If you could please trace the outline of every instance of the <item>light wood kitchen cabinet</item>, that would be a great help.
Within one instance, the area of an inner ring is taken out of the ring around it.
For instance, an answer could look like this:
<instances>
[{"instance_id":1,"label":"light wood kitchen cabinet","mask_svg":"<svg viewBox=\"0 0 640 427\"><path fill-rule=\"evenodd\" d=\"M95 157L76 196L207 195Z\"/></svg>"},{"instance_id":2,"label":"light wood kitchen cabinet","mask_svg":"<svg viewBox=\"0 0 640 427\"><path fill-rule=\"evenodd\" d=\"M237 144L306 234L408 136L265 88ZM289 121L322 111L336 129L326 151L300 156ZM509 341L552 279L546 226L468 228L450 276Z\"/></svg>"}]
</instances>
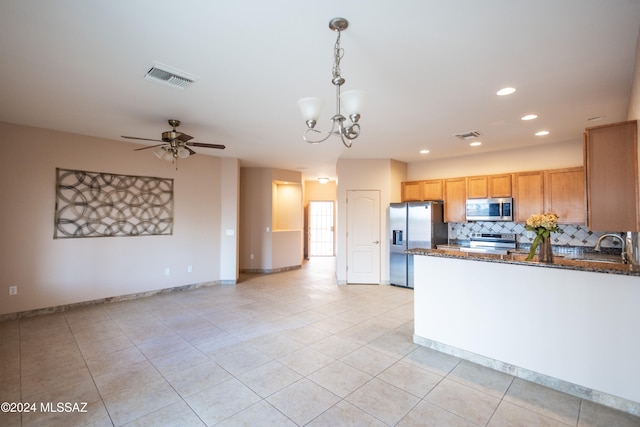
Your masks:
<instances>
[{"instance_id":1,"label":"light wood kitchen cabinet","mask_svg":"<svg viewBox=\"0 0 640 427\"><path fill-rule=\"evenodd\" d=\"M430 180L406 182L401 182L401 197L403 202L408 201L444 200L443 187L443 179L436 179L434 180Z\"/></svg>"},{"instance_id":2,"label":"light wood kitchen cabinet","mask_svg":"<svg viewBox=\"0 0 640 427\"><path fill-rule=\"evenodd\" d=\"M584 167L573 168L544 171L544 212L552 212L557 214L559 218L559 223L570 224L586 224L585 193Z\"/></svg>"},{"instance_id":3,"label":"light wood kitchen cabinet","mask_svg":"<svg viewBox=\"0 0 640 427\"><path fill-rule=\"evenodd\" d=\"M584 224L586 220L585 197L585 169L580 167L553 170L533 171L492 175L407 182L402 182L402 193L403 201L433 200L444 200L444 212L445 222L466 222L466 198L489 198L514 197L514 222L524 223L532 214L555 212L559 217L559 222L565 224Z\"/></svg>"},{"instance_id":4,"label":"light wood kitchen cabinet","mask_svg":"<svg viewBox=\"0 0 640 427\"><path fill-rule=\"evenodd\" d=\"M512 174L502 174L500 175L477 176L467 177L467 198L489 198L512 197Z\"/></svg>"},{"instance_id":5,"label":"light wood kitchen cabinet","mask_svg":"<svg viewBox=\"0 0 640 427\"><path fill-rule=\"evenodd\" d=\"M444 200L443 187L443 179L437 179L435 180L427 180L422 182L422 188L423 200Z\"/></svg>"},{"instance_id":6,"label":"light wood kitchen cabinet","mask_svg":"<svg viewBox=\"0 0 640 427\"><path fill-rule=\"evenodd\" d=\"M503 174L501 175L492 175L488 177L488 189L489 197L495 198L506 197L512 197L512 174Z\"/></svg>"},{"instance_id":7,"label":"light wood kitchen cabinet","mask_svg":"<svg viewBox=\"0 0 640 427\"><path fill-rule=\"evenodd\" d=\"M467 198L485 198L489 197L488 188L488 176L475 176L467 178Z\"/></svg>"},{"instance_id":8,"label":"light wood kitchen cabinet","mask_svg":"<svg viewBox=\"0 0 640 427\"><path fill-rule=\"evenodd\" d=\"M466 178L458 178L446 179L444 183L444 222L466 222L466 199L467 193L466 182Z\"/></svg>"},{"instance_id":9,"label":"light wood kitchen cabinet","mask_svg":"<svg viewBox=\"0 0 640 427\"><path fill-rule=\"evenodd\" d=\"M587 195L587 224L589 229L599 231L640 231L638 176L637 120L588 128L585 131L584 147Z\"/></svg>"},{"instance_id":10,"label":"light wood kitchen cabinet","mask_svg":"<svg viewBox=\"0 0 640 427\"><path fill-rule=\"evenodd\" d=\"M422 193L422 181L415 181L413 182L401 182L401 198L403 202L408 201L420 201L424 200Z\"/></svg>"},{"instance_id":11,"label":"light wood kitchen cabinet","mask_svg":"<svg viewBox=\"0 0 640 427\"><path fill-rule=\"evenodd\" d=\"M543 196L544 180L542 171L533 171L531 172L522 172L514 174L514 188L513 192L514 204L514 222L525 222L533 214L544 213L544 201Z\"/></svg>"}]
</instances>

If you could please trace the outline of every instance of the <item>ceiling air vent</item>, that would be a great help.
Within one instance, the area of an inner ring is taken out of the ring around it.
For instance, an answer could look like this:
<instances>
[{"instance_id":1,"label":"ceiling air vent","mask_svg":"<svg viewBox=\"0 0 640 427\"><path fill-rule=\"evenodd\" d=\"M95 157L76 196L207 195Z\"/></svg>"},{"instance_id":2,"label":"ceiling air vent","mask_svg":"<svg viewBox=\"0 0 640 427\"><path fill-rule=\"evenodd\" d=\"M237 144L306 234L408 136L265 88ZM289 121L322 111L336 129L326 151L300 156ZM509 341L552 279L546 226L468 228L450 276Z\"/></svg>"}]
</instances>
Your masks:
<instances>
[{"instance_id":1,"label":"ceiling air vent","mask_svg":"<svg viewBox=\"0 0 640 427\"><path fill-rule=\"evenodd\" d=\"M470 132L465 132L453 135L456 137L462 140L467 140L475 138L481 135L480 134L480 133L476 131L468 131Z\"/></svg>"},{"instance_id":2,"label":"ceiling air vent","mask_svg":"<svg viewBox=\"0 0 640 427\"><path fill-rule=\"evenodd\" d=\"M161 64L154 64L144 76L145 80L150 80L177 88L184 89L188 87L197 80L197 77Z\"/></svg>"}]
</instances>

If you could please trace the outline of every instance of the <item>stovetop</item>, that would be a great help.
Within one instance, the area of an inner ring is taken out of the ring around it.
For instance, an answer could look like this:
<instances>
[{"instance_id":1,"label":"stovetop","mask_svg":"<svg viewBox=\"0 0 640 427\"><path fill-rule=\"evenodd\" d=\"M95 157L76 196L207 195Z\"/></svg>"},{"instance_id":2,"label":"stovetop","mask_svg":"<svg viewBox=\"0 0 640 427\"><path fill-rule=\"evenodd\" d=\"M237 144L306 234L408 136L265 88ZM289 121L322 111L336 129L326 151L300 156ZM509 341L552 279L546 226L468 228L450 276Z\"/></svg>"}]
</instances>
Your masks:
<instances>
[{"instance_id":1,"label":"stovetop","mask_svg":"<svg viewBox=\"0 0 640 427\"><path fill-rule=\"evenodd\" d=\"M515 234L507 233L473 233L470 237L469 247L461 248L460 251L483 253L506 254L511 250L516 250L516 238Z\"/></svg>"}]
</instances>

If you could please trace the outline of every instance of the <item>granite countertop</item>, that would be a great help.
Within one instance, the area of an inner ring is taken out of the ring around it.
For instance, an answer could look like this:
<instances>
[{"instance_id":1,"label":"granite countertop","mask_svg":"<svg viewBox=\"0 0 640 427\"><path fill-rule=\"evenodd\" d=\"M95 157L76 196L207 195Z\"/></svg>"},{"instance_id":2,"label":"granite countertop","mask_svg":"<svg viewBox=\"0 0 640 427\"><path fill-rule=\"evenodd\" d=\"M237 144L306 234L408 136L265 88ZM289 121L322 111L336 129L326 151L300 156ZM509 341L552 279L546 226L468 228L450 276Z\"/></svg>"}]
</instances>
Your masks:
<instances>
[{"instance_id":1,"label":"granite countertop","mask_svg":"<svg viewBox=\"0 0 640 427\"><path fill-rule=\"evenodd\" d=\"M537 261L537 255L532 261L525 261L528 251L515 251L506 255L465 252L459 250L459 247L451 246L439 246L439 249L423 249L419 248L406 251L408 254L442 257L467 259L465 260L503 263L532 266L547 268L553 268L625 275L640 276L640 266L636 265L624 264L608 257L602 257L599 259L576 259L559 255L554 255L554 263L542 263Z\"/></svg>"}]
</instances>

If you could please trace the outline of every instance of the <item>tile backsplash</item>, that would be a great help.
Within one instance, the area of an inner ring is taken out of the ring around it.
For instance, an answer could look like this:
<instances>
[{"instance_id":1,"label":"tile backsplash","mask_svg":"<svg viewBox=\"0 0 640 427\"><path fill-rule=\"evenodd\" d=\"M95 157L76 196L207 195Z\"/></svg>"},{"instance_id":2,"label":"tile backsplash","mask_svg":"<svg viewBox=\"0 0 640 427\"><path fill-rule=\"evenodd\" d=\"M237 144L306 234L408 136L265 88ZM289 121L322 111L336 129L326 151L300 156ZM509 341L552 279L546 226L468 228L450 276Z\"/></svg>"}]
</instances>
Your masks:
<instances>
[{"instance_id":1,"label":"tile backsplash","mask_svg":"<svg viewBox=\"0 0 640 427\"><path fill-rule=\"evenodd\" d=\"M472 233L512 233L516 235L516 239L519 247L527 248L531 245L534 236L528 237L529 232L525 229L525 224L510 222L479 222L451 223L448 224L448 234L450 242L461 242L468 241ZM559 224L560 232L556 233L552 233L552 245L557 246L582 247L592 248L596 245L597 239L606 232L597 232L588 230L586 226L567 224L568 225ZM616 239L607 238L601 243L601 247L606 248L620 248L620 242Z\"/></svg>"}]
</instances>

